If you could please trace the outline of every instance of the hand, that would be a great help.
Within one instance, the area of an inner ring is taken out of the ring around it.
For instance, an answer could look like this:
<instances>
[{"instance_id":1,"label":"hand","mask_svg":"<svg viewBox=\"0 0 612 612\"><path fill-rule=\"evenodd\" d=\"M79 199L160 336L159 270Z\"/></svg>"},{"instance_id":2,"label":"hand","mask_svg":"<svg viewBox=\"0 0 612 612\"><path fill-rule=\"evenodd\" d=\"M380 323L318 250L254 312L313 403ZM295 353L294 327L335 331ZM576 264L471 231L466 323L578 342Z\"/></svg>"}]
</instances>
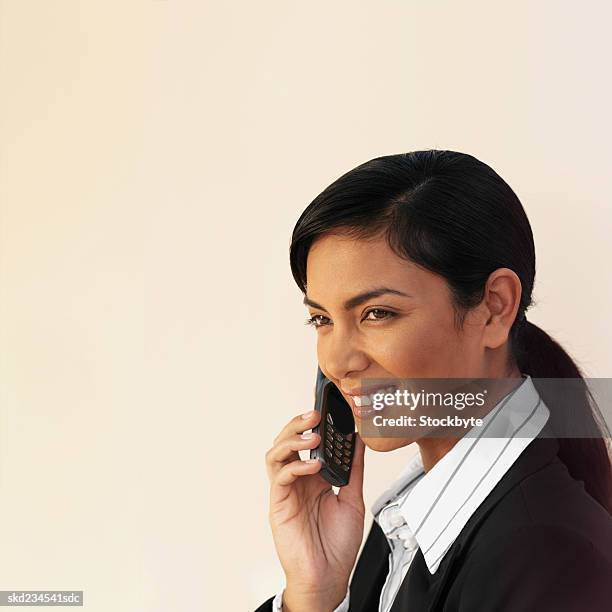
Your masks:
<instances>
[{"instance_id":1,"label":"hand","mask_svg":"<svg viewBox=\"0 0 612 612\"><path fill-rule=\"evenodd\" d=\"M365 446L359 435L355 433L355 448L349 484L340 488L337 496L328 482L319 473L321 463L317 460L301 461L297 450L314 448L319 444L320 436L312 432L310 439L303 439L299 434L319 424L320 413L312 410L307 417L298 414L283 428L266 454L266 466L270 483L269 518L276 549L287 580L283 602L285 612L332 610L344 599L347 590L349 577L362 541L364 526L363 475Z\"/></svg>"}]
</instances>

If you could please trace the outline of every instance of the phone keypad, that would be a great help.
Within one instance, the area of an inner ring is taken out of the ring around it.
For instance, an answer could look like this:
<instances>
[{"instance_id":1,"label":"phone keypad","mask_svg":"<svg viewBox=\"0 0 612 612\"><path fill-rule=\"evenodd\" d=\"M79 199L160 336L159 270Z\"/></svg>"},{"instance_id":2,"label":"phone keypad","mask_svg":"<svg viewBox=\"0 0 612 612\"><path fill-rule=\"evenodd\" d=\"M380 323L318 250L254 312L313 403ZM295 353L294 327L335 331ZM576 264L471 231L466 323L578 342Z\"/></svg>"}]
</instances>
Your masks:
<instances>
[{"instance_id":1,"label":"phone keypad","mask_svg":"<svg viewBox=\"0 0 612 612\"><path fill-rule=\"evenodd\" d=\"M332 462L344 471L349 471L351 459L354 433L344 435L336 431L333 425L333 420L328 413L325 439L325 457L328 462Z\"/></svg>"}]
</instances>

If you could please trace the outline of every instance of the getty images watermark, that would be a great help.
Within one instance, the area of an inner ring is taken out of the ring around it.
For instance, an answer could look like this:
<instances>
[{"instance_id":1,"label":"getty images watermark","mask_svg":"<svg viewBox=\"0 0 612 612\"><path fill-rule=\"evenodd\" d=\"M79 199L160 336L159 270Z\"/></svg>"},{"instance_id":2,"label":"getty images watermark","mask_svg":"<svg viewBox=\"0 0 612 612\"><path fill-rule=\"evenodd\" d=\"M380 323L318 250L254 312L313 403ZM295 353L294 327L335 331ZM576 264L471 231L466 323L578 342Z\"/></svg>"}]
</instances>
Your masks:
<instances>
[{"instance_id":1,"label":"getty images watermark","mask_svg":"<svg viewBox=\"0 0 612 612\"><path fill-rule=\"evenodd\" d=\"M607 437L612 423L612 379L542 378L521 378L471 379L364 379L360 381L360 396L353 398L355 414L361 419L361 434L370 437L434 437L461 436L467 433L481 437L512 437L522 432L527 434L530 421L544 419L549 426L540 435L559 438L580 438Z\"/></svg>"},{"instance_id":2,"label":"getty images watermark","mask_svg":"<svg viewBox=\"0 0 612 612\"><path fill-rule=\"evenodd\" d=\"M0 591L0 606L83 606L83 591Z\"/></svg>"}]
</instances>

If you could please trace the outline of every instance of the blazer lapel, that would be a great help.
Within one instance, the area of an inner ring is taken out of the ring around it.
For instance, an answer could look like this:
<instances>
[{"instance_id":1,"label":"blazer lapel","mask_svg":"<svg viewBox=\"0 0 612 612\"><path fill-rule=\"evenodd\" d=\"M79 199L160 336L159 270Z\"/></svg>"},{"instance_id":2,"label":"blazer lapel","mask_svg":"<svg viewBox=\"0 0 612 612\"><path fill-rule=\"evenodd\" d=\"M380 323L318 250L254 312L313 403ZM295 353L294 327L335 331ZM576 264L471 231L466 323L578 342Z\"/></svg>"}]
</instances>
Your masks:
<instances>
[{"instance_id":1,"label":"blazer lapel","mask_svg":"<svg viewBox=\"0 0 612 612\"><path fill-rule=\"evenodd\" d=\"M418 550L402 583L391 608L390 612L403 612L407 610L439 610L438 603L447 583L454 573L456 562L460 561L460 554L482 522L494 507L507 493L524 479L554 459L559 449L558 441L551 437L537 437L529 445L471 517L447 553L435 574L430 574L421 551ZM552 435L546 426L540 435Z\"/></svg>"}]
</instances>

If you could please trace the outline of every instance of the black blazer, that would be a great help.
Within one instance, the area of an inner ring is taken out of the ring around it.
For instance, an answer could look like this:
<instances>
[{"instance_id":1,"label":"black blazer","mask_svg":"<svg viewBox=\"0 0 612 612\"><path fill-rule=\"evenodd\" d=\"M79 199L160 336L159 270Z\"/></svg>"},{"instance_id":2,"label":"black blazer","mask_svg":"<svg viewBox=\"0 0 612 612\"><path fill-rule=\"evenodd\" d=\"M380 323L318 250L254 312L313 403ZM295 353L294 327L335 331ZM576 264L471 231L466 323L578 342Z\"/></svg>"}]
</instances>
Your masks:
<instances>
[{"instance_id":1,"label":"black blazer","mask_svg":"<svg viewBox=\"0 0 612 612\"><path fill-rule=\"evenodd\" d=\"M553 438L537 438L529 445L471 517L447 553L435 574L430 574L421 551L417 552L395 598L391 612L521 612L526 611L595 612L612 610L612 516L585 491L582 482L573 479L558 456L559 443ZM350 612L377 612L381 589L387 577L389 545L381 529L374 520L350 581ZM271 612L272 597L258 607L255 612Z\"/></svg>"}]
</instances>

